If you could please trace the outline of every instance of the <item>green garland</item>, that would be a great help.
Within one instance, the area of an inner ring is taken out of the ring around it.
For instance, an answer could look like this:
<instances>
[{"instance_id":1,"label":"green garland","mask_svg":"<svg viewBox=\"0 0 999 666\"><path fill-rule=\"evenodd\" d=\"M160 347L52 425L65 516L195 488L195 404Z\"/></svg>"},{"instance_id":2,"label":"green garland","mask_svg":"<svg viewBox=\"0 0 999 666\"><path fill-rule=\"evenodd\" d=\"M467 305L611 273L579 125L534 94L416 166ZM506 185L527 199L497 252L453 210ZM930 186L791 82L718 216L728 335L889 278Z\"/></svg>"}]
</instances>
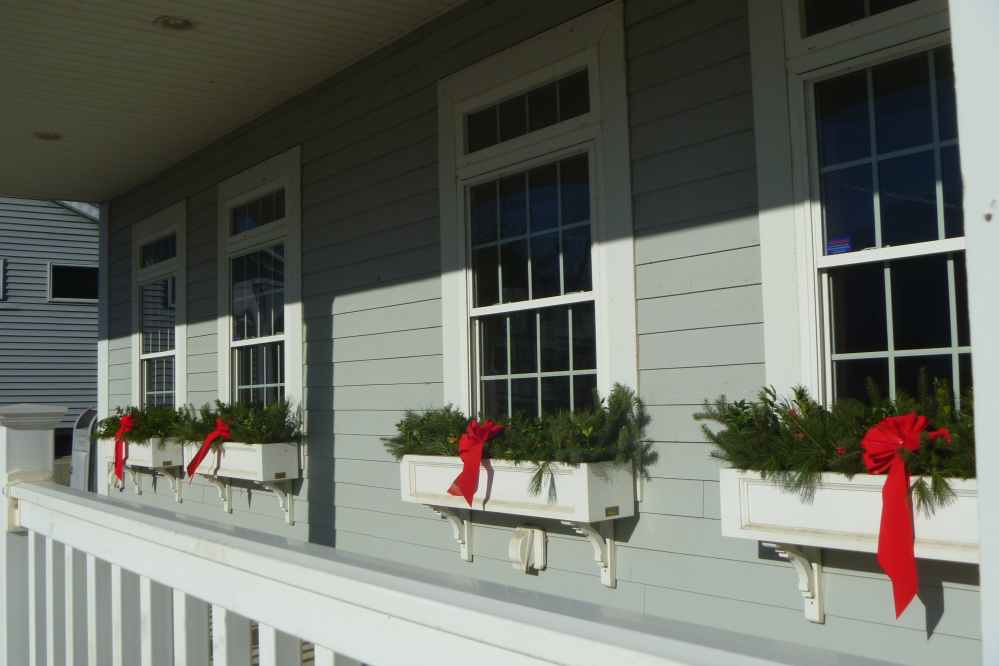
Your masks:
<instances>
[{"instance_id":1,"label":"green garland","mask_svg":"<svg viewBox=\"0 0 999 666\"><path fill-rule=\"evenodd\" d=\"M576 467L583 463L612 461L617 464L629 464L645 478L649 478L648 468L658 460L658 454L646 437L645 430L650 421L643 402L632 390L616 383L605 402L594 392L594 408L571 412L565 411L533 417L522 415L492 417L504 429L484 443L483 457L537 465L529 487L532 494L539 494L552 464L561 463ZM450 405L443 408L432 408L420 412L408 410L396 426L398 435L382 440L390 454L399 459L408 454L417 455L457 456L459 439L471 420L459 410ZM479 422L484 421L490 415L480 415Z\"/></svg>"},{"instance_id":2,"label":"green garland","mask_svg":"<svg viewBox=\"0 0 999 666\"><path fill-rule=\"evenodd\" d=\"M92 441L99 439L113 439L120 427L121 418L127 413L134 418L134 425L125 438L132 443L141 444L157 439L159 448L165 447L164 438L177 437L176 433L178 424L183 417L182 411L163 406L149 406L145 408L130 406L123 409L118 407L114 414L98 422L91 436Z\"/></svg>"},{"instance_id":3,"label":"green garland","mask_svg":"<svg viewBox=\"0 0 999 666\"><path fill-rule=\"evenodd\" d=\"M873 382L868 382L869 400L840 399L829 410L814 401L803 387L794 388L792 398L782 398L771 388L760 390L758 403L728 402L723 395L712 403L706 401L702 411L694 415L695 420L715 422L724 427L716 433L702 424L704 434L716 447L711 455L741 470L753 470L774 481L787 491L810 496L823 472L839 472L849 477L866 472L861 443L867 431L886 417L915 413L927 416L931 424L929 431L946 427L954 440L932 439L923 434L917 451L901 450L910 474L921 477L912 486L918 508L929 513L951 501L954 495L946 478L970 478L975 476L975 455L972 394L969 390L960 400L960 411L953 408L954 401L946 381L934 381L932 389L921 374L918 397L914 398L901 394L894 400L882 397Z\"/></svg>"},{"instance_id":4,"label":"green garland","mask_svg":"<svg viewBox=\"0 0 999 666\"><path fill-rule=\"evenodd\" d=\"M299 416L286 400L264 406L256 403L241 403L227 404L216 400L214 408L209 403L196 410L192 407L176 409L159 406L117 408L115 414L98 422L92 439L113 439L119 429L121 417L128 413L134 417L134 425L125 438L131 443L143 443L155 439L175 438L185 442L201 444L209 434L215 430L218 418L228 422L232 441L263 444L267 443L300 442L304 439ZM219 446L217 441L213 446L213 450Z\"/></svg>"},{"instance_id":5,"label":"green garland","mask_svg":"<svg viewBox=\"0 0 999 666\"><path fill-rule=\"evenodd\" d=\"M196 410L187 406L182 409L183 418L178 422L177 437L186 442L201 444L216 427L218 418L226 422L231 436L231 441L258 444L301 442L304 438L301 426L301 418L286 400L264 405L257 403L226 403L216 400L214 406L207 404ZM224 443L217 440L210 445L213 451Z\"/></svg>"}]
</instances>

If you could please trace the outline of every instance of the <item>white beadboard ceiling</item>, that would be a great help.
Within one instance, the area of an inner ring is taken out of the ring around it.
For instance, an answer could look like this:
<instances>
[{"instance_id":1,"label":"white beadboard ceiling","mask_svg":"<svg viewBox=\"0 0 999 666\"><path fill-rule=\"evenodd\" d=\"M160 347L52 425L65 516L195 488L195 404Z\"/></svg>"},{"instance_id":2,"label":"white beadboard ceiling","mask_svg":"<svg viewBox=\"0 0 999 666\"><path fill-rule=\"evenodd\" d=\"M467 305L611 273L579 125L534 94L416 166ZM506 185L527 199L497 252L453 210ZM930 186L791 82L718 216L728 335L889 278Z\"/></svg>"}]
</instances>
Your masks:
<instances>
[{"instance_id":1,"label":"white beadboard ceiling","mask_svg":"<svg viewBox=\"0 0 999 666\"><path fill-rule=\"evenodd\" d=\"M0 195L97 202L107 200L131 188L239 126L463 1L451 0L1 0L0 5ZM179 16L196 22L194 30L166 32L154 22L161 16ZM36 138L35 133L57 133L64 138L46 141Z\"/></svg>"}]
</instances>

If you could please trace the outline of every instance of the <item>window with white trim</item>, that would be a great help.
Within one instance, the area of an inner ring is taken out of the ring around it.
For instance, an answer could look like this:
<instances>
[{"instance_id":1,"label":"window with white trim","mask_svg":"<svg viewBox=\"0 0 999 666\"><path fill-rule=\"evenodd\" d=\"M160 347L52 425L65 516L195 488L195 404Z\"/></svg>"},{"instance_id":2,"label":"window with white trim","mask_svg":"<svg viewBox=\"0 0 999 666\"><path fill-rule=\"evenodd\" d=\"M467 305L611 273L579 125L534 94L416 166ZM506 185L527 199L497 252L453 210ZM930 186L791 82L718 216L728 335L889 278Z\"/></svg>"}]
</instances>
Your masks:
<instances>
[{"instance_id":1,"label":"window with white trim","mask_svg":"<svg viewBox=\"0 0 999 666\"><path fill-rule=\"evenodd\" d=\"M88 301L92 302L98 300L98 267L94 265L68 264L49 263L49 301Z\"/></svg>"},{"instance_id":2,"label":"window with white trim","mask_svg":"<svg viewBox=\"0 0 999 666\"><path fill-rule=\"evenodd\" d=\"M297 259L300 255L300 150L295 148L226 181L219 186L220 247L219 266L220 307L219 356L219 393L222 400L266 404L286 399L301 399L301 343L300 272Z\"/></svg>"},{"instance_id":3,"label":"window with white trim","mask_svg":"<svg viewBox=\"0 0 999 666\"><path fill-rule=\"evenodd\" d=\"M793 180L798 215L783 213L786 226L794 225L799 251L805 255L797 267L804 288L798 314L803 323L800 330L817 369L813 386L830 401L842 397L866 397L869 378L886 394L917 394L922 370L929 380L946 380L957 395L972 384L964 251L962 197L953 67L946 31L946 15L935 0L910 0L906 2L872 3L848 26L837 20L820 31L815 26L829 21L815 2L783 4L787 42L786 73L791 153L809 155L801 168L785 175ZM762 155L760 177L780 177L780 169ZM785 268L764 262L764 290L772 276ZM766 316L775 321L782 307L771 304ZM768 99L757 94L757 118ZM758 22L753 35L754 47L761 39Z\"/></svg>"},{"instance_id":4,"label":"window with white trim","mask_svg":"<svg viewBox=\"0 0 999 666\"><path fill-rule=\"evenodd\" d=\"M133 400L136 404L174 407L186 402L185 254L186 202L180 202L136 224L133 236L134 283L133 300L133 319L135 333L133 337Z\"/></svg>"},{"instance_id":5,"label":"window with white trim","mask_svg":"<svg viewBox=\"0 0 999 666\"><path fill-rule=\"evenodd\" d=\"M495 415L523 412L528 415L592 406L593 388L606 395L614 381L637 387L634 269L621 6L615 2L465 70L442 82L439 88L445 384L446 399L469 411Z\"/></svg>"}]
</instances>

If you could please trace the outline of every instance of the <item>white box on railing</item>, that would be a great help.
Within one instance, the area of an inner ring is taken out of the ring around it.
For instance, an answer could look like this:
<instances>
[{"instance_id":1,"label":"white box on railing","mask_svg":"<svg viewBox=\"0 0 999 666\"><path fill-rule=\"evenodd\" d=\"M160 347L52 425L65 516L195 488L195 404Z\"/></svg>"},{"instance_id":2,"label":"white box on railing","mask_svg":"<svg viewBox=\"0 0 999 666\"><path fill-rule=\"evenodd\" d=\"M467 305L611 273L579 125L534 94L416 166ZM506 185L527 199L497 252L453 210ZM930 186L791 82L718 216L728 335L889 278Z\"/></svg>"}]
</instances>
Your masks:
<instances>
[{"instance_id":1,"label":"white box on railing","mask_svg":"<svg viewBox=\"0 0 999 666\"><path fill-rule=\"evenodd\" d=\"M628 465L616 465L610 462L584 463L577 468L560 464L552 465L556 493L553 502L549 501L550 478L546 478L540 494L535 497L528 492L529 481L536 468L532 463L519 464L498 460L483 460L479 472L479 485L471 508L483 511L589 523L633 516L635 501L632 467ZM446 492L464 466L459 457L405 455L400 463L402 500L408 502L467 509L468 504L463 497L450 495Z\"/></svg>"},{"instance_id":2,"label":"white box on railing","mask_svg":"<svg viewBox=\"0 0 999 666\"><path fill-rule=\"evenodd\" d=\"M284 443L252 444L233 442L224 442L218 451L210 451L197 468L197 473L206 475L264 482L290 480L299 478L299 446L296 442ZM201 447L197 444L185 443L184 448L184 463L185 467Z\"/></svg>"},{"instance_id":3,"label":"white box on railing","mask_svg":"<svg viewBox=\"0 0 999 666\"><path fill-rule=\"evenodd\" d=\"M810 503L804 502L800 495L784 492L779 486L755 472L724 468L720 470L722 535L772 542L876 553L882 505L882 490L886 476L859 474L850 479L841 474L824 473ZM977 480L949 479L956 497L953 502L938 509L930 518L918 511L914 512L915 542L915 557L958 562L978 563Z\"/></svg>"},{"instance_id":4,"label":"white box on railing","mask_svg":"<svg viewBox=\"0 0 999 666\"><path fill-rule=\"evenodd\" d=\"M184 461L182 444L179 440L172 438L161 439L152 439L144 443L128 442L128 455L125 462L126 466L138 466L150 468L164 468L183 465ZM105 461L114 462L115 440L101 439ZM161 449L160 441L164 442Z\"/></svg>"}]
</instances>

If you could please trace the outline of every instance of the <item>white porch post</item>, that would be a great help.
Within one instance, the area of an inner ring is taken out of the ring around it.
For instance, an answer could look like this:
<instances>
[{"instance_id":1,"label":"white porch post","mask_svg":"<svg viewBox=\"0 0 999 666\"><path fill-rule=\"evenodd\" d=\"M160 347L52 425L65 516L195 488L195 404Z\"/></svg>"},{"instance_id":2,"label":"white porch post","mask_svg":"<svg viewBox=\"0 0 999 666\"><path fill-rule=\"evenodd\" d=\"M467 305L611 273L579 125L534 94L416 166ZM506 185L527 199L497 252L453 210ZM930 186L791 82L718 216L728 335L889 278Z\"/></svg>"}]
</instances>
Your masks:
<instances>
[{"instance_id":1,"label":"white porch post","mask_svg":"<svg viewBox=\"0 0 999 666\"><path fill-rule=\"evenodd\" d=\"M950 9L958 107L958 121L961 138L961 168L964 187L965 232L967 239L967 267L976 413L975 429L978 434L977 467L979 480L980 588L983 647L983 664L999 664L999 550L999 476L999 449L995 442L999 424L999 350L996 340L999 329L999 262L995 259L999 248L999 130L996 119L999 108L999 89L995 84L994 67L999 61L999 4L994 0L951 0Z\"/></svg>"},{"instance_id":2,"label":"white porch post","mask_svg":"<svg viewBox=\"0 0 999 666\"><path fill-rule=\"evenodd\" d=\"M9 483L17 480L17 471L41 471L34 478L40 478L46 471L51 478L54 455L54 429L61 420L68 408L47 405L19 404L0 407L0 471L5 497ZM3 585L3 600L0 606L0 662L7 664L29 664L28 621L28 545L26 536L5 530L0 544L0 579ZM4 497L5 524L10 511L9 500Z\"/></svg>"}]
</instances>

